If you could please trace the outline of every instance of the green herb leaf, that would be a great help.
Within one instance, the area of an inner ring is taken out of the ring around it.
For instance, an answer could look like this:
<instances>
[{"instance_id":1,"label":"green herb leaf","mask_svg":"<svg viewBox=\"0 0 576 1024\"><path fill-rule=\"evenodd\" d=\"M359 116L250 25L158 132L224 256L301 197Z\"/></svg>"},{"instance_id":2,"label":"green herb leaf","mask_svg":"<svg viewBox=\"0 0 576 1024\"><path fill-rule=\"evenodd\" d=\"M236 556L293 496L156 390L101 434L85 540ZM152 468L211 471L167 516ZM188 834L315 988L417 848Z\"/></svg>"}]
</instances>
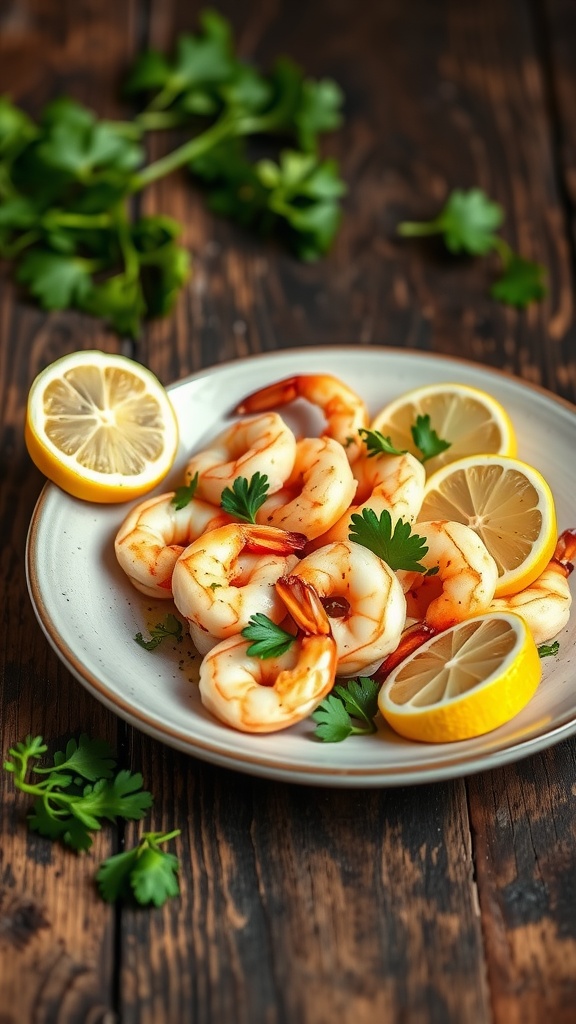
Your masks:
<instances>
[{"instance_id":1,"label":"green herb leaf","mask_svg":"<svg viewBox=\"0 0 576 1024\"><path fill-rule=\"evenodd\" d=\"M312 719L318 723L314 734L325 742L340 742L352 734L353 726L349 715L342 701L337 696L328 695L311 715Z\"/></svg>"},{"instance_id":2,"label":"green herb leaf","mask_svg":"<svg viewBox=\"0 0 576 1024\"><path fill-rule=\"evenodd\" d=\"M378 684L369 677L361 677L357 680L349 680L346 686L337 684L331 694L325 698L311 716L318 724L314 734L325 742L340 742L351 735L368 735L378 731L374 719L378 710Z\"/></svg>"},{"instance_id":3,"label":"green herb leaf","mask_svg":"<svg viewBox=\"0 0 576 1024\"><path fill-rule=\"evenodd\" d=\"M524 308L531 302L540 300L548 294L545 282L546 270L542 265L526 260L519 256L512 254L505 267L501 277L492 285L491 295L498 300L506 304L520 308Z\"/></svg>"},{"instance_id":4,"label":"green herb leaf","mask_svg":"<svg viewBox=\"0 0 576 1024\"><path fill-rule=\"evenodd\" d=\"M70 771L89 781L95 781L101 778L108 778L112 777L116 764L111 747L106 741L91 738L84 732L77 741L73 738L68 741L65 752L59 750L54 754L53 763L60 773L64 770ZM51 774L54 779L54 772L52 767L32 769L37 774Z\"/></svg>"},{"instance_id":5,"label":"green herb leaf","mask_svg":"<svg viewBox=\"0 0 576 1024\"><path fill-rule=\"evenodd\" d=\"M415 444L422 454L420 459L423 463L429 459L437 455L451 447L451 443L439 438L437 434L431 427L430 415L418 415L415 423L411 428L412 437Z\"/></svg>"},{"instance_id":6,"label":"green herb leaf","mask_svg":"<svg viewBox=\"0 0 576 1024\"><path fill-rule=\"evenodd\" d=\"M188 484L177 488L171 502L177 511L182 509L188 505L193 499L197 489L199 478L198 472L196 472L194 476Z\"/></svg>"},{"instance_id":7,"label":"green herb leaf","mask_svg":"<svg viewBox=\"0 0 576 1024\"><path fill-rule=\"evenodd\" d=\"M118 334L138 338L144 317L167 315L190 274L190 254L178 243L179 225L162 216L133 219L131 196L149 184L185 165L205 181L211 208L264 235L275 234L303 259L315 259L329 248L340 221L339 201L345 190L334 161L322 161L316 153L319 134L339 125L341 96L338 86L329 80L313 81L289 60L279 59L269 75L250 67L236 56L229 22L212 10L201 14L199 32L179 37L172 57L149 51L136 62L128 83L128 91L152 93L148 107L129 122L105 120L69 97L60 97L45 108L36 125L6 98L0 98L0 256L15 262L16 277L45 309L75 308L105 320ZM189 124L190 136L184 143L141 170L144 132ZM276 136L297 149L279 152L277 140L269 148L279 160L252 162L251 138ZM268 174L270 162L277 168L276 176Z\"/></svg>"},{"instance_id":8,"label":"green herb leaf","mask_svg":"<svg viewBox=\"0 0 576 1024\"><path fill-rule=\"evenodd\" d=\"M52 839L60 839L77 850L88 850L92 842L90 833L101 828L101 819L114 820L118 817L137 819L143 817L152 802L152 794L142 789L142 775L121 770L113 779L109 776L114 762L109 756L109 746L101 741L93 741L83 734L78 743L72 741L67 744L66 753L58 752L55 758L57 768L44 770L34 767L35 773L43 776L40 781L30 782L26 778L30 763L43 755L47 749L41 737L28 737L11 748L4 766L12 775L16 787L35 798L29 824L32 829ZM101 777L84 786L78 776L93 777L102 772ZM74 774L64 774L61 768L70 768Z\"/></svg>"},{"instance_id":9,"label":"green herb leaf","mask_svg":"<svg viewBox=\"0 0 576 1024\"><path fill-rule=\"evenodd\" d=\"M461 190L455 189L450 195L440 214L433 220L421 223L403 222L398 227L398 233L405 237L411 236L441 234L447 248L454 253L464 252L474 255L484 255L494 248L495 231L500 227L503 221L503 212L499 204L491 201L481 189Z\"/></svg>"},{"instance_id":10,"label":"green herb leaf","mask_svg":"<svg viewBox=\"0 0 576 1024\"><path fill-rule=\"evenodd\" d=\"M367 448L367 454L369 458L385 454L398 456L406 453L406 450L400 450L394 446L390 436L384 436L379 430L371 430L364 428L360 428L358 432L362 437Z\"/></svg>"},{"instance_id":11,"label":"green herb leaf","mask_svg":"<svg viewBox=\"0 0 576 1024\"><path fill-rule=\"evenodd\" d=\"M264 613L256 613L250 618L249 623L240 633L247 640L253 641L247 649L247 655L263 659L279 657L285 653L295 640L295 636L286 631L272 621Z\"/></svg>"},{"instance_id":12,"label":"green herb leaf","mask_svg":"<svg viewBox=\"0 0 576 1024\"><path fill-rule=\"evenodd\" d=\"M222 509L238 519L254 524L256 520L256 514L266 499L269 487L268 476L256 472L249 481L243 477L237 477L233 482L232 488L225 488L222 493L220 502Z\"/></svg>"},{"instance_id":13,"label":"green herb leaf","mask_svg":"<svg viewBox=\"0 0 576 1024\"><path fill-rule=\"evenodd\" d=\"M361 514L355 513L350 517L352 525L349 532L349 539L368 548L389 565L392 570L405 570L426 573L427 569L418 561L425 556L428 550L425 539L412 532L410 524L399 519L392 530L391 516L389 510L383 510L379 518L372 509L364 509Z\"/></svg>"},{"instance_id":14,"label":"green herb leaf","mask_svg":"<svg viewBox=\"0 0 576 1024\"><path fill-rule=\"evenodd\" d=\"M181 641L183 636L183 627L181 621L169 612L162 623L158 623L153 627L149 629L150 639L145 641L142 633L138 632L134 637L135 642L146 650L151 651L158 647L163 640L170 638L177 641Z\"/></svg>"},{"instance_id":15,"label":"green herb leaf","mask_svg":"<svg viewBox=\"0 0 576 1024\"><path fill-rule=\"evenodd\" d=\"M559 647L560 646L558 641L555 641L551 644L543 644L537 647L540 658L558 655Z\"/></svg>"},{"instance_id":16,"label":"green herb leaf","mask_svg":"<svg viewBox=\"0 0 576 1024\"><path fill-rule=\"evenodd\" d=\"M177 857L160 849L160 845L167 842L180 834L180 829L169 833L143 833L139 843L135 848L110 857L101 864L96 876L96 880L102 897L109 902L113 902L121 898L133 895L139 904L152 904L158 907L163 905L168 898L179 894L178 875L179 863Z\"/></svg>"},{"instance_id":17,"label":"green herb leaf","mask_svg":"<svg viewBox=\"0 0 576 1024\"><path fill-rule=\"evenodd\" d=\"M370 731L376 731L373 720L378 710L378 696L379 688L377 683L369 677L359 677L358 680L350 679L346 686L337 684L334 691L342 700L345 708L352 717L360 720L370 727Z\"/></svg>"},{"instance_id":18,"label":"green herb leaf","mask_svg":"<svg viewBox=\"0 0 576 1024\"><path fill-rule=\"evenodd\" d=\"M80 258L57 254L46 250L34 249L23 256L16 275L18 281L27 285L30 293L36 297L46 310L63 309L83 301L90 291L92 283L86 260Z\"/></svg>"}]
</instances>

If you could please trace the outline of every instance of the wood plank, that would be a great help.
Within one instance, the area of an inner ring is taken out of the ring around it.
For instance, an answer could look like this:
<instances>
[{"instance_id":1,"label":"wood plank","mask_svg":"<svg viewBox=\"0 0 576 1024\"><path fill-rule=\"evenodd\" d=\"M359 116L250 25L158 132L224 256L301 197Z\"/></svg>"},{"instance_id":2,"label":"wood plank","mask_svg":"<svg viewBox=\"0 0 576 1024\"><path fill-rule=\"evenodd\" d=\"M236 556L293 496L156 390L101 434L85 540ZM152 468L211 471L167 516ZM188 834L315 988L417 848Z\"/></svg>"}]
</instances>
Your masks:
<instances>
[{"instance_id":1,"label":"wood plank","mask_svg":"<svg viewBox=\"0 0 576 1024\"><path fill-rule=\"evenodd\" d=\"M400 0L364 5L361 18L346 5L317 0L296 20L286 4L277 9L263 2L242 16L232 2L220 6L235 24L243 55L268 67L278 52L288 53L312 75L337 77L347 97L345 126L326 141L324 151L338 158L349 188L343 225L331 255L316 264L302 265L272 245L254 242L238 229L210 216L182 174L156 184L143 199L149 212L171 209L186 225L186 238L194 253L194 278L172 324L158 324L148 334L142 350L164 378L251 352L298 345L364 343L429 349L498 366L574 399L571 261L549 125L546 92L529 8L521 2L464 5L446 0L440 4L417 4L409 14ZM452 188L480 186L502 204L507 214L504 235L515 248L549 268L550 298L520 313L496 303L487 293L498 267L489 259L469 260L449 257L433 242L403 241L394 236L401 219L433 217ZM199 2L180 12L168 3L153 8L153 43L167 47L178 26L194 29ZM174 364L174 331L178 355Z\"/></svg>"},{"instance_id":2,"label":"wood plank","mask_svg":"<svg viewBox=\"0 0 576 1024\"><path fill-rule=\"evenodd\" d=\"M469 780L470 811L490 986L495 1024L539 1024L546 1019L558 1024L572 1024L576 1002L576 890L574 883L576 836L574 797L576 790L576 771L574 742L566 742L555 748L501 771L488 773Z\"/></svg>"},{"instance_id":3,"label":"wood plank","mask_svg":"<svg viewBox=\"0 0 576 1024\"><path fill-rule=\"evenodd\" d=\"M125 908L122 937L125 961L121 987L121 1019L127 1024L186 1019L202 1024L218 1021L317 1024L371 1024L375 1020L433 1024L488 1023L490 1019L484 976L469 834L465 812L464 783L384 792L326 791L259 780L211 767L135 736L133 746L135 762L152 781L156 800L152 829L183 828L175 847L181 859L182 898L149 915Z\"/></svg>"},{"instance_id":4,"label":"wood plank","mask_svg":"<svg viewBox=\"0 0 576 1024\"><path fill-rule=\"evenodd\" d=\"M573 299L576 274L576 127L573 114L576 77L573 56L576 43L576 7L568 0L541 0L535 7L539 45L547 77L548 103L552 128L554 135L558 172L561 179L566 216L571 229L569 239L571 259L571 274L568 278L567 287ZM576 328L572 304L572 323L567 335L568 344L564 350L566 358L560 372L562 384L572 398L576 392Z\"/></svg>"},{"instance_id":5,"label":"wood plank","mask_svg":"<svg viewBox=\"0 0 576 1024\"><path fill-rule=\"evenodd\" d=\"M105 332L97 321L69 313L47 315L23 301L4 275L0 298L0 406L4 411L1 438L2 481L0 515L4 540L0 602L4 642L0 659L0 746L3 757L11 744L29 733L45 735L53 749L83 731L117 742L117 719L106 711L65 671L40 631L26 591L24 559L27 526L43 481L26 454L23 436L25 398L34 375L56 357L80 347L118 348L118 340ZM9 775L0 773L0 1018L3 1024L19 1024L24 1021L60 1021L109 1020L114 1000L114 953L115 911L99 899L92 880L98 862L116 849L112 828L96 838L92 852L82 857L27 831L25 817L31 802L15 792ZM102 0L63 5L54 0L3 8L0 38L0 91L6 90L36 115L46 101L62 91L113 115L118 110L110 71L126 60L133 47L133 5Z\"/></svg>"},{"instance_id":6,"label":"wood plank","mask_svg":"<svg viewBox=\"0 0 576 1024\"><path fill-rule=\"evenodd\" d=\"M529 11L522 5L421 5L408 16L402 4L364 6L362 18L351 17L345 6L310 5L297 26L286 9L276 12L263 3L252 16L233 16L248 54L268 61L281 47L315 74L335 74L348 95L348 123L327 145L341 160L350 189L345 222L332 256L314 267L301 267L288 257L255 245L233 227L211 220L182 178L157 185L145 199L151 213L171 206L187 224L196 259L190 299L181 303L175 325L156 325L148 334L144 349L147 360L168 375L249 352L301 344L356 341L429 348L497 365L574 397L574 380L564 367L572 365L570 257L548 120L545 89ZM552 289L549 301L522 314L498 306L487 295L492 267L481 261L452 261L432 246L396 242L394 227L403 216L433 216L451 187L481 186L508 210L506 237L526 255L549 266ZM387 1005L415 1020L449 1019L451 1011L463 1019L483 1019L481 954L477 936L471 944L479 972L471 986L474 1014L434 1002L434 982L453 947L444 933L433 955L418 926L404 946L410 950L405 1005L399 995L401 970L392 969L399 931L410 916L414 894L401 889L381 939L379 977L390 971L396 979L387 990ZM337 993L327 994L329 974L317 967L318 947L311 939L305 950L321 980L288 987L292 999L281 1007L289 1021L318 1013L320 992L329 1013L342 1012ZM273 820L284 842L269 842L268 871L288 847L282 862L304 856L303 839L289 813L291 790L281 791L282 811ZM178 23L168 4L154 10L154 43L165 48L177 24L194 25L194 11L188 11ZM329 883L343 905L361 903L363 890L333 869ZM480 853L476 857L488 930L493 926L493 878ZM386 852L387 879L404 880L406 852L402 841ZM336 950L327 942L333 964L361 954L367 943L340 937ZM367 799L385 828L390 819L390 797L371 794ZM275 972L261 965L258 981L262 1013ZM324 908L316 906L308 928L325 938ZM178 961L204 963L208 953L183 951L182 941ZM217 973L221 992L231 988L228 960ZM454 815L462 835L467 836L463 806L455 800ZM289 892L300 891L293 864L286 865ZM417 1003L423 974L432 978L426 1002ZM294 935L311 937L293 908ZM461 994L465 970L460 962L452 976ZM553 976L551 1001L558 1003L562 979ZM509 821L509 839L523 812L520 803ZM216 864L227 863L231 853L221 841ZM294 969L296 942L280 960ZM283 928L268 947L287 949ZM402 820L414 815L414 794L409 794ZM519 964L511 965L509 985L518 985ZM459 880L465 900L471 903L473 888ZM321 886L322 873L315 862L312 885ZM263 830L259 805L251 831ZM247 939L243 917L231 927ZM317 802L332 807L333 794L320 795ZM424 872L432 873L431 853L425 853ZM429 834L430 820L419 835L422 844ZM363 1013L358 996L351 1013ZM445 805L439 828L447 829ZM296 834L290 845L285 834L292 828ZM127 970L136 970L137 956L132 957ZM279 878L269 893L281 891ZM547 977L539 974L542 995ZM454 852L454 830L447 845ZM428 901L432 888L423 883ZM348 991L355 990L352 971ZM314 45L321 32L324 45Z\"/></svg>"}]
</instances>

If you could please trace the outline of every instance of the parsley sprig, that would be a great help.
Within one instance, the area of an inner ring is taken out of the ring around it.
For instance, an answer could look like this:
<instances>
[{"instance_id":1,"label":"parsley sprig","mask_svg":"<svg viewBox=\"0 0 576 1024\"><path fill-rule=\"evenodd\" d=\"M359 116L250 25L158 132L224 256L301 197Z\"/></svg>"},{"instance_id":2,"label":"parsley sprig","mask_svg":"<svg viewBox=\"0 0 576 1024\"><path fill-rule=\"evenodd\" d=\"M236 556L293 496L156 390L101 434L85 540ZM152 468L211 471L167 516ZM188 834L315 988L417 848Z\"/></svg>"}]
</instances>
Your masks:
<instances>
[{"instance_id":1,"label":"parsley sprig","mask_svg":"<svg viewBox=\"0 0 576 1024\"><path fill-rule=\"evenodd\" d=\"M269 484L267 475L256 472L249 480L244 477L238 477L234 480L231 488L225 488L221 494L221 508L238 519L254 524L256 523L256 514L265 501L269 490Z\"/></svg>"},{"instance_id":2,"label":"parsley sprig","mask_svg":"<svg viewBox=\"0 0 576 1024\"><path fill-rule=\"evenodd\" d=\"M295 636L273 622L264 613L255 613L250 619L248 625L242 630L241 635L246 639L252 641L251 645L247 648L247 655L264 659L272 657L279 657L287 651L295 640Z\"/></svg>"},{"instance_id":3,"label":"parsley sprig","mask_svg":"<svg viewBox=\"0 0 576 1024\"><path fill-rule=\"evenodd\" d=\"M194 476L188 484L177 488L171 502L177 511L184 508L193 500L198 486L199 478L198 472L196 472Z\"/></svg>"},{"instance_id":4,"label":"parsley sprig","mask_svg":"<svg viewBox=\"0 0 576 1024\"><path fill-rule=\"evenodd\" d=\"M494 252L499 256L502 268L500 277L492 284L491 295L503 303L524 309L531 301L540 301L547 293L545 282L545 269L542 265L525 259L519 255L496 233L503 223L504 215L502 207L493 201L479 188L467 190L456 189L450 194L443 209L434 219L426 222L401 222L397 230L402 237L441 235L448 250L456 254L463 253L476 256Z\"/></svg>"},{"instance_id":5,"label":"parsley sprig","mask_svg":"<svg viewBox=\"0 0 576 1024\"><path fill-rule=\"evenodd\" d=\"M540 659L541 658L557 655L560 646L558 641L555 641L551 644L542 644L537 648Z\"/></svg>"},{"instance_id":6,"label":"parsley sprig","mask_svg":"<svg viewBox=\"0 0 576 1024\"><path fill-rule=\"evenodd\" d=\"M142 774L121 770L115 774L116 761L108 743L82 734L78 740L70 739L64 751L56 751L50 765L38 765L48 749L41 736L28 736L11 747L3 766L12 776L16 788L34 798L32 813L28 815L29 827L47 838L61 841L79 852L89 850L92 844L92 832L100 830L104 821L114 822L119 818L130 820L142 820L152 803L152 793L142 789ZM110 902L131 894L138 903L161 906L168 897L178 895L178 861L176 857L160 849L161 845L181 834L178 829L168 833L144 832L135 848L110 857L100 865L96 878L102 897Z\"/></svg>"},{"instance_id":7,"label":"parsley sprig","mask_svg":"<svg viewBox=\"0 0 576 1024\"><path fill-rule=\"evenodd\" d=\"M92 741L84 733L74 747L74 740L68 744L65 753L57 753L50 767L38 768L35 764L48 750L41 736L29 736L9 749L9 758L4 761L4 769L12 774L15 787L35 798L28 820L32 829L54 840L59 839L77 851L88 850L92 844L91 832L101 830L103 820L115 822L118 818L137 820L143 818L152 803L152 794L142 788L142 774L121 770L112 778L116 763L108 745L101 741ZM29 771L41 777L40 781L27 779ZM82 780L90 780L86 786Z\"/></svg>"},{"instance_id":8,"label":"parsley sprig","mask_svg":"<svg viewBox=\"0 0 576 1024\"><path fill-rule=\"evenodd\" d=\"M390 436L384 436L379 430L372 430L365 428L360 428L358 432L366 445L368 458L376 457L382 454L394 455L397 456L406 454L407 450L397 448L393 443Z\"/></svg>"},{"instance_id":9,"label":"parsley sprig","mask_svg":"<svg viewBox=\"0 0 576 1024\"><path fill-rule=\"evenodd\" d=\"M324 742L340 742L351 735L366 735L375 733L377 729L374 719L378 710L378 684L368 677L359 677L359 680L349 680L347 685L337 684L331 694L325 698L311 716L316 723L315 735Z\"/></svg>"},{"instance_id":10,"label":"parsley sprig","mask_svg":"<svg viewBox=\"0 0 576 1024\"><path fill-rule=\"evenodd\" d=\"M96 880L101 895L108 903L132 896L142 905L153 903L157 907L162 906L167 899L179 894L178 874L179 862L176 856L160 849L161 845L180 835L181 830L177 829L167 833L151 832L143 833L137 845L131 849L112 856L103 861L96 874Z\"/></svg>"},{"instance_id":11,"label":"parsley sprig","mask_svg":"<svg viewBox=\"0 0 576 1024\"><path fill-rule=\"evenodd\" d=\"M143 317L167 315L190 272L190 255L179 242L180 224L165 215L134 217L132 197L150 184L180 168L188 168L196 181L204 185L211 209L263 234L280 236L301 259L315 259L327 251L338 228L343 187L335 160L323 160L318 153L318 136L339 126L342 94L334 81L308 79L294 63L280 58L268 74L246 64L237 57L229 23L215 11L202 12L199 32L180 36L171 57L152 51L138 58L126 82L128 95L143 98L144 108L128 122L105 120L70 98L62 97L47 105L36 122L6 97L0 97L0 256L15 263L15 276L44 309L75 308L103 318L119 333L138 337ZM146 133L175 127L189 133L186 142L144 167ZM269 159L254 160L252 144L263 135L273 141Z\"/></svg>"},{"instance_id":12,"label":"parsley sprig","mask_svg":"<svg viewBox=\"0 0 576 1024\"><path fill-rule=\"evenodd\" d=\"M431 426L430 415L417 415L415 423L411 427L411 433L414 444L420 453L420 459L422 463L446 450L451 447L451 442L441 439ZM362 437L366 446L368 458L383 454L394 455L402 455L407 453L407 449L399 449L394 445L390 436L384 436L379 430L370 430L366 428L360 428L359 433Z\"/></svg>"},{"instance_id":13,"label":"parsley sprig","mask_svg":"<svg viewBox=\"0 0 576 1024\"><path fill-rule=\"evenodd\" d=\"M352 513L349 539L368 548L389 565L392 570L406 570L434 576L438 571L437 567L427 569L419 560L425 556L428 551L425 539L411 531L410 524L399 518L393 528L390 512L385 508L378 517L372 508L366 508L360 513Z\"/></svg>"},{"instance_id":14,"label":"parsley sprig","mask_svg":"<svg viewBox=\"0 0 576 1024\"><path fill-rule=\"evenodd\" d=\"M181 641L183 636L183 627L181 621L175 617L172 613L168 613L163 622L157 624L149 629L150 639L145 641L142 633L138 632L134 637L135 642L146 650L151 651L155 649L166 639L170 638L177 641Z\"/></svg>"},{"instance_id":15,"label":"parsley sprig","mask_svg":"<svg viewBox=\"0 0 576 1024\"><path fill-rule=\"evenodd\" d=\"M420 460L423 463L441 453L451 447L451 442L441 439L431 425L430 415L418 415L415 422L411 428L411 432L414 443L421 453Z\"/></svg>"}]
</instances>

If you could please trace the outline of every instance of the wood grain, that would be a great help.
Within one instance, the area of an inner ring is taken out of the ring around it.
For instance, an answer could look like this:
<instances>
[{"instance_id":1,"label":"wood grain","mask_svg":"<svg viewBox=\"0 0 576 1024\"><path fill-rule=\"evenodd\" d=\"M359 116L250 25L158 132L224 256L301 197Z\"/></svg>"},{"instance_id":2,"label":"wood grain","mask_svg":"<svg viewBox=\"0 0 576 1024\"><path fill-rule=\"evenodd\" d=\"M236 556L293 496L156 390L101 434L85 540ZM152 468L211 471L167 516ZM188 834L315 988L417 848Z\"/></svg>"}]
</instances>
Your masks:
<instances>
[{"instance_id":1,"label":"wood grain","mask_svg":"<svg viewBox=\"0 0 576 1024\"><path fill-rule=\"evenodd\" d=\"M330 256L307 267L208 213L201 195L182 174L156 184L140 200L143 213L165 212L181 221L194 261L194 273L171 318L151 324L134 349L87 317L69 313L45 315L21 299L4 275L0 297L0 438L1 606L5 640L0 657L0 738L3 749L28 731L44 733L55 745L81 730L109 738L156 796L150 829L180 827L181 897L157 911L105 906L91 883L96 865L122 838L111 829L99 836L89 857L80 858L25 831L26 805L4 774L0 778L0 1024L106 1022L191 1024L373 1024L506 1024L515 1022L572 1024L576 994L574 850L576 836L574 743L568 743L513 767L469 780L396 791L328 791L269 782L229 772L186 757L117 722L73 681L44 641L29 605L23 571L26 528L42 481L26 456L22 436L26 392L35 373L62 353L84 346L133 352L166 382L196 369L260 351L332 343L384 344L465 356L545 384L568 398L576 398L576 349L573 321L575 171L572 107L576 26L569 0L488 0L483 5L368 0L360 9L344 0L316 0L295 10L286 0L223 1L218 8L233 21L243 56L267 66L283 51L316 76L333 75L346 93L346 123L325 143L325 152L338 157L349 188L341 232ZM178 31L195 29L201 3L83 0L76 4L13 1L0 9L0 84L36 114L46 100L64 91L110 115L118 114L117 87L132 53L149 45L167 50ZM524 314L505 309L487 295L496 267L488 260L455 260L431 243L399 242L394 231L400 219L433 216L451 188L479 185L507 210L507 241L549 268L550 297ZM152 157L173 140L157 137L149 142ZM140 828L130 826L125 841L135 842Z\"/></svg>"},{"instance_id":2,"label":"wood grain","mask_svg":"<svg viewBox=\"0 0 576 1024\"><path fill-rule=\"evenodd\" d=\"M223 1021L250 1024L254 1021L365 1024L375 1021L458 1022L465 1020L486 1024L490 1021L464 787L463 783L386 792L322 791L253 779L208 766L134 737L134 755L157 794L154 828L184 827L177 845L182 865L182 897L152 916L126 910L122 919L123 970L121 1016L126 1023L181 1019L185 1006L196 1024Z\"/></svg>"},{"instance_id":3,"label":"wood grain","mask_svg":"<svg viewBox=\"0 0 576 1024\"><path fill-rule=\"evenodd\" d=\"M564 744L503 771L490 773L468 780L471 822L476 862L476 871L495 1024L538 1024L547 1018L557 1024L572 1024L576 1002L576 888L574 882L576 863L576 824L574 820L574 797L576 793L576 769L573 742Z\"/></svg>"},{"instance_id":4,"label":"wood grain","mask_svg":"<svg viewBox=\"0 0 576 1024\"><path fill-rule=\"evenodd\" d=\"M118 721L91 698L60 664L39 629L25 588L24 559L27 526L43 481L26 454L23 435L26 396L34 375L56 357L82 347L117 348L118 341L104 332L98 322L73 314L43 314L22 300L4 274L0 302L0 406L3 410L0 450L0 519L3 539L0 600L4 642L0 658L0 747L3 758L11 744L30 733L47 736L53 749L83 731L116 742ZM112 829L96 837L92 852L82 857L27 831L25 817L31 802L22 794L15 795L10 777L3 771L0 780L0 1016L2 1024L65 1021L110 1021L114 995L114 953L115 911L99 899L92 881L98 862L115 850L116 838ZM64 91L108 114L118 114L110 73L128 58L133 46L132 5L82 0L73 6L40 0L26 5L2 5L0 41L1 88L9 88L11 96L37 115L47 100Z\"/></svg>"}]
</instances>

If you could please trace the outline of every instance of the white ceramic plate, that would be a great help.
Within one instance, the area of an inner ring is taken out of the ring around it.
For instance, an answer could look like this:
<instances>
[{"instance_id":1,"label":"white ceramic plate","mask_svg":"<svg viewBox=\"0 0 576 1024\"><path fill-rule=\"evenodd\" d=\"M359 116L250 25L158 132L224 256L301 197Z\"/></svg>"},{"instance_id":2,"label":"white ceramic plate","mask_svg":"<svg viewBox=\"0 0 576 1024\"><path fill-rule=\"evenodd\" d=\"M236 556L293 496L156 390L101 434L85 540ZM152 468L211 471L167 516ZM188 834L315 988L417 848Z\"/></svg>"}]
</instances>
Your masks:
<instances>
[{"instance_id":1,"label":"white ceramic plate","mask_svg":"<svg viewBox=\"0 0 576 1024\"><path fill-rule=\"evenodd\" d=\"M151 601L133 589L115 562L113 538L129 506L100 506L77 501L49 483L43 490L31 522L27 555L28 586L40 625L64 664L97 699L135 726L167 744L211 762L269 778L327 786L388 786L436 781L496 767L540 750L576 732L576 691L573 666L576 649L576 614L560 636L560 655L543 661L544 678L534 699L512 722L485 736L453 744L431 745L410 742L397 736L382 721L376 736L350 738L340 744L323 744L313 737L314 723L309 720L289 730L267 736L240 734L218 723L202 708L196 684L199 659L188 640L171 646L166 642L150 654L133 641L134 634L163 619L172 603ZM543 391L502 374L472 364L416 352L356 347L289 351L242 360L202 372L171 387L170 393L180 422L181 444L177 465L159 492L178 486L187 454L221 430L232 407L254 388L295 373L329 372L340 376L361 394L375 414L387 401L410 388L434 382L457 381L486 389L504 404L514 423L519 441L519 456L545 473L556 499L560 530L576 525L575 409ZM283 411L294 430L316 432L323 420L301 401Z\"/></svg>"}]
</instances>

